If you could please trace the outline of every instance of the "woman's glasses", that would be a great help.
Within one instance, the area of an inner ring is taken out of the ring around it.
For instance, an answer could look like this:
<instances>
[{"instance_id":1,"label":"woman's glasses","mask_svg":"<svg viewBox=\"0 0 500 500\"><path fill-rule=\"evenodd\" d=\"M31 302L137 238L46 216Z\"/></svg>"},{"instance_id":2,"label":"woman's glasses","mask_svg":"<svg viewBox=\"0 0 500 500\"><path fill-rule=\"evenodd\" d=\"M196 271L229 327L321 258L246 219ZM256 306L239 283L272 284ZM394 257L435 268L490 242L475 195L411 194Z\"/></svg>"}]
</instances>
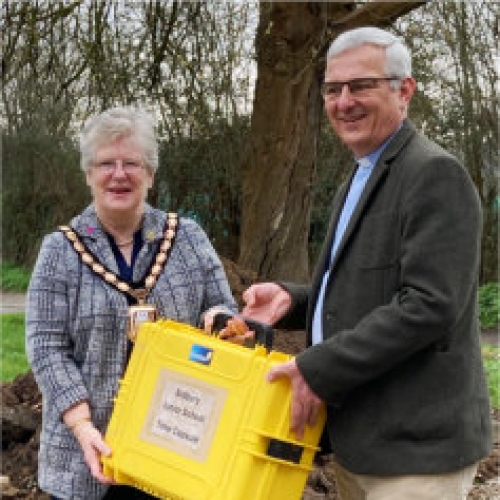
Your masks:
<instances>
[{"instance_id":1,"label":"woman's glasses","mask_svg":"<svg viewBox=\"0 0 500 500\"><path fill-rule=\"evenodd\" d=\"M110 160L104 160L93 164L96 170L104 174L110 174L115 172L119 164L123 171L128 174L132 174L137 172L143 168L143 164L135 160L130 160L126 159L120 160L108 159Z\"/></svg>"}]
</instances>

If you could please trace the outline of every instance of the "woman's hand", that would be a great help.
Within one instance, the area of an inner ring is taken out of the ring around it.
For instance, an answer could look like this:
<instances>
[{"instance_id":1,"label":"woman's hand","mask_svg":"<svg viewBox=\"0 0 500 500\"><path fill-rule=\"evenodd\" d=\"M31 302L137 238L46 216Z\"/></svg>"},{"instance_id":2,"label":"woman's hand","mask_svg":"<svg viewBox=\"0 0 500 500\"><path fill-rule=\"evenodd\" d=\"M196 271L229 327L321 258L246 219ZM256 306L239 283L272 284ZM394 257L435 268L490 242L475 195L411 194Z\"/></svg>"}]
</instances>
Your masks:
<instances>
[{"instance_id":1,"label":"woman's hand","mask_svg":"<svg viewBox=\"0 0 500 500\"><path fill-rule=\"evenodd\" d=\"M206 311L203 315L203 327L205 332L212 335L215 320L215 316L220 313L227 313L227 310L219 306L214 306Z\"/></svg>"},{"instance_id":2,"label":"woman's hand","mask_svg":"<svg viewBox=\"0 0 500 500\"><path fill-rule=\"evenodd\" d=\"M204 312L204 331L213 335L217 334L218 338L226 340L239 345L243 345L247 339L254 339L255 333L249 329L245 322L241 318L236 315L232 316L226 321L226 325L218 332L214 332L214 324L216 315L220 313L222 314L229 315L227 310L226 310L216 306Z\"/></svg>"},{"instance_id":3,"label":"woman's hand","mask_svg":"<svg viewBox=\"0 0 500 500\"><path fill-rule=\"evenodd\" d=\"M63 420L78 441L83 451L85 461L95 479L104 484L113 484L113 480L104 476L102 469L102 464L100 459L101 455L110 456L111 450L104 440L99 430L92 424L91 417L90 407L87 401L82 401L67 410L63 415Z\"/></svg>"},{"instance_id":4,"label":"woman's hand","mask_svg":"<svg viewBox=\"0 0 500 500\"><path fill-rule=\"evenodd\" d=\"M101 455L108 456L111 454L111 450L108 445L104 442L103 438L99 430L88 420L84 420L77 424L72 430L83 451L85 460L90 470L93 477L98 481L104 484L112 484L115 482L103 474L102 464L100 459Z\"/></svg>"},{"instance_id":5,"label":"woman's hand","mask_svg":"<svg viewBox=\"0 0 500 500\"><path fill-rule=\"evenodd\" d=\"M270 283L260 283L252 285L243 293L242 297L246 304L242 312L243 316L269 325L273 325L282 318L288 311L292 303L291 295L278 284L269 282Z\"/></svg>"}]
</instances>

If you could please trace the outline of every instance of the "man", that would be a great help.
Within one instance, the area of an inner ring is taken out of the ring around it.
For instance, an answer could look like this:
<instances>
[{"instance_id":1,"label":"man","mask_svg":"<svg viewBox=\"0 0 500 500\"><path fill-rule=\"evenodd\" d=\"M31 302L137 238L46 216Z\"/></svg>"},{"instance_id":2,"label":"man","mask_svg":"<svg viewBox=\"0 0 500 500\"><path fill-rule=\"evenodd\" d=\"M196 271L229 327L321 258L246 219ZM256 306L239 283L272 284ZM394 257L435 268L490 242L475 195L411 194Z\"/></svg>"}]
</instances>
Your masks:
<instances>
[{"instance_id":1,"label":"man","mask_svg":"<svg viewBox=\"0 0 500 500\"><path fill-rule=\"evenodd\" d=\"M407 120L407 110L417 84L411 76L411 59L407 48L389 32L369 27L345 32L334 41L328 53L323 90L325 109L332 127L353 154L358 166L346 184L341 186L335 198L330 226L311 285L261 283L246 290L244 315L285 328L307 328L309 347L292 361L277 366L268 373L269 381L288 376L292 389L291 426L300 439L307 424L313 424L323 401L327 406L327 433L334 456L337 484L342 500L462 500L471 486L479 460L489 452L491 440L489 401L481 360L476 299L480 245L481 217L479 200L468 174L455 158L416 131Z\"/></svg>"}]
</instances>

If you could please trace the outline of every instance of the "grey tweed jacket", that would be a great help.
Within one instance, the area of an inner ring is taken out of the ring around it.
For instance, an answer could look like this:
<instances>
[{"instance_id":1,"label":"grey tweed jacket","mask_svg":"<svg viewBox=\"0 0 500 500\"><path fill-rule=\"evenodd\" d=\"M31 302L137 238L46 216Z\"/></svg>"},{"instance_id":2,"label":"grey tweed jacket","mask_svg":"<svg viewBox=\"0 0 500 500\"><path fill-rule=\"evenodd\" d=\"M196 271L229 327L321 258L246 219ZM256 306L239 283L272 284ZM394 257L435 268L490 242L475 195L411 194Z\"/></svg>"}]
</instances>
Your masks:
<instances>
[{"instance_id":1,"label":"grey tweed jacket","mask_svg":"<svg viewBox=\"0 0 500 500\"><path fill-rule=\"evenodd\" d=\"M39 484L42 490L63 499L97 500L104 496L106 487L96 482L91 476L78 443L61 419L63 412L80 400L89 400L94 424L104 433L112 411L112 402L126 365L127 351L126 329L128 304L126 296L107 283L86 266L61 232L57 231L45 237L34 269L28 292L26 322L26 345L28 358L43 396L43 422L39 454ZM232 295L221 263L203 230L193 220L181 218L175 242L168 261L148 300L156 305L160 316L194 325L198 324L204 311L219 304L236 312L237 307ZM70 222L85 244L106 267L118 273L116 262L106 235L101 230L92 204ZM139 281L146 273L162 240L166 214L146 205L143 226L143 245L137 257L133 272L134 281Z\"/></svg>"}]
</instances>

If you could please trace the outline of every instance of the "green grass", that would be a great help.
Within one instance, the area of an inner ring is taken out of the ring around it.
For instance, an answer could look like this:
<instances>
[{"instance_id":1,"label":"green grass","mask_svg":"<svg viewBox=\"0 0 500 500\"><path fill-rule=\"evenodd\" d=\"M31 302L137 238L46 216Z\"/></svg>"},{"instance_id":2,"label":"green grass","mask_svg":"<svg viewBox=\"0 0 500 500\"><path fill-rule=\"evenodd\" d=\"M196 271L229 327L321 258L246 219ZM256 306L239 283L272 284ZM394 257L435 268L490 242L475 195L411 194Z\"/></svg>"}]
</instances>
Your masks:
<instances>
[{"instance_id":1,"label":"green grass","mask_svg":"<svg viewBox=\"0 0 500 500\"><path fill-rule=\"evenodd\" d=\"M490 395L491 404L495 409L500 409L500 348L486 344L483 344L482 349L482 356L487 376Z\"/></svg>"},{"instance_id":2,"label":"green grass","mask_svg":"<svg viewBox=\"0 0 500 500\"><path fill-rule=\"evenodd\" d=\"M26 373L29 369L29 365L26 358L25 347L25 320L23 312L15 314L6 314L0 315L1 349L1 381L12 381L18 374Z\"/></svg>"},{"instance_id":3,"label":"green grass","mask_svg":"<svg viewBox=\"0 0 500 500\"><path fill-rule=\"evenodd\" d=\"M480 319L482 328L493 328L500 323L500 283L496 282L497 283L487 283L479 288Z\"/></svg>"},{"instance_id":4,"label":"green grass","mask_svg":"<svg viewBox=\"0 0 500 500\"><path fill-rule=\"evenodd\" d=\"M27 290L31 274L31 272L9 262L1 261L0 264L0 286L2 291L19 292L24 292Z\"/></svg>"}]
</instances>

